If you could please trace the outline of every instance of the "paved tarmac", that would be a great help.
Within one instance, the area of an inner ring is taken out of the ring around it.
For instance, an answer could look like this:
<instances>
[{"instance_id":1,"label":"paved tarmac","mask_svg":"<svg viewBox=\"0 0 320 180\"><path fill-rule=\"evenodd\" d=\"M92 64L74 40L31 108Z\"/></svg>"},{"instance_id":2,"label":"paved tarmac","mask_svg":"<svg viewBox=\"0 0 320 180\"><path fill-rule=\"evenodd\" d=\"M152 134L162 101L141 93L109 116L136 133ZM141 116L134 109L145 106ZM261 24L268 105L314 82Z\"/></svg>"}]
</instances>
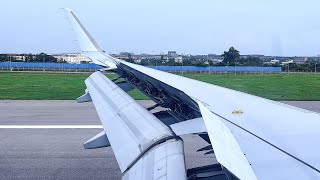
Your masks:
<instances>
[{"instance_id":1,"label":"paved tarmac","mask_svg":"<svg viewBox=\"0 0 320 180\"><path fill-rule=\"evenodd\" d=\"M62 129L22 129L0 129L0 179L121 179L121 174L111 148L106 148L90 150L85 150L81 144L101 131L101 129L76 129L72 128ZM2 100L0 103L0 126L3 125L99 125L100 123L92 103L87 103L79 104L74 101L20 101ZM215 163L214 155L203 155L203 152L196 152L196 150L207 145L202 139L195 135L183 136L185 144L186 164L188 168L196 167L200 165L205 165ZM285 102L285 103L297 106L314 111L320 112L320 101L314 101L312 102ZM149 101L139 101L145 106L149 106L153 103Z\"/></svg>"},{"instance_id":2,"label":"paved tarmac","mask_svg":"<svg viewBox=\"0 0 320 180\"><path fill-rule=\"evenodd\" d=\"M99 129L19 129L4 129L0 128L0 179L121 179L121 173L111 148L106 148L90 150L85 150L81 144L102 131ZM0 103L0 126L3 125L101 125L92 103L85 103L79 104L74 101L20 101L2 100ZM216 162L213 155L203 155L204 152L196 152L197 149L207 146L207 143L196 135L184 136L187 168L196 167L202 165L208 165ZM149 106L153 103L149 101L140 101L145 106Z\"/></svg>"}]
</instances>

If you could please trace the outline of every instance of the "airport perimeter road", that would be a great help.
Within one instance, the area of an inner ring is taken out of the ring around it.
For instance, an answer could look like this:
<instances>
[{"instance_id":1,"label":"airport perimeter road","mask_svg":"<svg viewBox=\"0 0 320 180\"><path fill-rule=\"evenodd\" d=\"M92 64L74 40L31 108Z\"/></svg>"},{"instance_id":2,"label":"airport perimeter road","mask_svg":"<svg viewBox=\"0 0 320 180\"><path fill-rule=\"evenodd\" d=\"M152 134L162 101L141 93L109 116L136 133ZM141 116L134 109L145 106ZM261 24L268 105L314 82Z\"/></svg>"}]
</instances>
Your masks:
<instances>
[{"instance_id":1,"label":"airport perimeter road","mask_svg":"<svg viewBox=\"0 0 320 180\"><path fill-rule=\"evenodd\" d=\"M284 103L294 106L298 107L312 111L320 113L320 101L281 101Z\"/></svg>"},{"instance_id":2,"label":"airport perimeter road","mask_svg":"<svg viewBox=\"0 0 320 180\"><path fill-rule=\"evenodd\" d=\"M4 100L0 102L0 179L121 179L121 173L111 148L106 148L90 150L85 150L82 146L83 143L101 131L102 129L94 127L101 125L92 103L87 103L79 104L74 101L6 101ZM188 168L215 163L214 155L203 155L205 152L195 152L208 144L196 135L183 136L185 144L186 162ZM148 106L152 104L150 101L141 101L143 105Z\"/></svg>"},{"instance_id":3,"label":"airport perimeter road","mask_svg":"<svg viewBox=\"0 0 320 180\"><path fill-rule=\"evenodd\" d=\"M85 150L81 144L101 131L99 120L92 103L87 103L79 104L74 101L10 101L2 100L0 103L0 179L121 179L121 174L111 148L106 148L90 150ZM203 155L204 152L196 152L196 150L207 145L202 139L195 135L183 136L185 144L186 160L187 168L210 164L215 162L214 155ZM320 112L320 102L315 101L313 102L285 102L285 103ZM149 101L140 101L142 105L149 106L153 103Z\"/></svg>"}]
</instances>

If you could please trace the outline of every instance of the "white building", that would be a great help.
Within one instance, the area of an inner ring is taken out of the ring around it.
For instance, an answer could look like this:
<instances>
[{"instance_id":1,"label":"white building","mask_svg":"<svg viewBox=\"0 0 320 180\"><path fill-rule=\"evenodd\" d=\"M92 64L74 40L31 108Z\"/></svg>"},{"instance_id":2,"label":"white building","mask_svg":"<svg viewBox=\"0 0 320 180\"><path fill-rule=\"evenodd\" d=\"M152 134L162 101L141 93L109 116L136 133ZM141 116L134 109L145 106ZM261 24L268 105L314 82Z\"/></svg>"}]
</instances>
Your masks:
<instances>
[{"instance_id":1,"label":"white building","mask_svg":"<svg viewBox=\"0 0 320 180\"><path fill-rule=\"evenodd\" d=\"M209 60L211 60L213 64L215 64L223 62L223 60L220 56L220 58L214 58Z\"/></svg>"},{"instance_id":2,"label":"white building","mask_svg":"<svg viewBox=\"0 0 320 180\"><path fill-rule=\"evenodd\" d=\"M268 65L279 64L280 62L280 60L274 59L272 60L271 60L268 62L264 62L264 64L270 64Z\"/></svg>"},{"instance_id":3,"label":"white building","mask_svg":"<svg viewBox=\"0 0 320 180\"><path fill-rule=\"evenodd\" d=\"M294 57L293 61L297 64L305 64L307 62L308 58L306 57Z\"/></svg>"},{"instance_id":4,"label":"white building","mask_svg":"<svg viewBox=\"0 0 320 180\"><path fill-rule=\"evenodd\" d=\"M294 63L294 61L289 59L290 60L287 60L281 63L281 65L284 65Z\"/></svg>"},{"instance_id":5,"label":"white building","mask_svg":"<svg viewBox=\"0 0 320 180\"><path fill-rule=\"evenodd\" d=\"M177 52L175 51L168 51L168 57L173 57L174 58L178 56Z\"/></svg>"},{"instance_id":6,"label":"white building","mask_svg":"<svg viewBox=\"0 0 320 180\"><path fill-rule=\"evenodd\" d=\"M67 54L59 54L51 55L54 57L58 59L58 61L61 60L63 60L69 63L74 64L80 64L82 62L90 62L90 60L85 57L80 53L71 53Z\"/></svg>"},{"instance_id":7,"label":"white building","mask_svg":"<svg viewBox=\"0 0 320 180\"><path fill-rule=\"evenodd\" d=\"M276 59L269 61L274 64L281 62L280 61Z\"/></svg>"},{"instance_id":8,"label":"white building","mask_svg":"<svg viewBox=\"0 0 320 180\"><path fill-rule=\"evenodd\" d=\"M182 56L179 56L175 58L174 61L176 63L182 63L183 59Z\"/></svg>"},{"instance_id":9,"label":"white building","mask_svg":"<svg viewBox=\"0 0 320 180\"><path fill-rule=\"evenodd\" d=\"M141 63L141 59L134 59L133 61L136 63Z\"/></svg>"},{"instance_id":10,"label":"white building","mask_svg":"<svg viewBox=\"0 0 320 180\"><path fill-rule=\"evenodd\" d=\"M12 57L13 58L19 61L25 61L25 55L21 54L13 54Z\"/></svg>"},{"instance_id":11,"label":"white building","mask_svg":"<svg viewBox=\"0 0 320 180\"><path fill-rule=\"evenodd\" d=\"M23 54L0 54L6 56L7 56L9 60L14 61L12 60L21 61L25 61L25 55Z\"/></svg>"}]
</instances>

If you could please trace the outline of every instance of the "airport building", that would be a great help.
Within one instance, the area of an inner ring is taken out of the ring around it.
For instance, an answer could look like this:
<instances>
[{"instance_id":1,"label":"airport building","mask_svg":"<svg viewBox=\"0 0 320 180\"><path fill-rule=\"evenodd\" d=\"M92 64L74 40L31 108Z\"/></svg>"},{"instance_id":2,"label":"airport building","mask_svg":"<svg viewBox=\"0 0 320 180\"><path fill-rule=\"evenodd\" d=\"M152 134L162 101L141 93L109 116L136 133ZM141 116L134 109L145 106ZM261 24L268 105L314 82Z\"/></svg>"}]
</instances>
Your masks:
<instances>
[{"instance_id":1,"label":"airport building","mask_svg":"<svg viewBox=\"0 0 320 180\"><path fill-rule=\"evenodd\" d=\"M9 60L21 61L25 61L25 54L2 54L0 55L5 56L9 58Z\"/></svg>"},{"instance_id":2,"label":"airport building","mask_svg":"<svg viewBox=\"0 0 320 180\"><path fill-rule=\"evenodd\" d=\"M306 57L294 57L293 60L296 64L305 64L307 62L308 58Z\"/></svg>"},{"instance_id":3,"label":"airport building","mask_svg":"<svg viewBox=\"0 0 320 180\"><path fill-rule=\"evenodd\" d=\"M173 57L173 58L178 56L177 52L175 51L168 51L168 57Z\"/></svg>"},{"instance_id":4,"label":"airport building","mask_svg":"<svg viewBox=\"0 0 320 180\"><path fill-rule=\"evenodd\" d=\"M79 64L83 62L89 62L90 60L85 57L80 53L71 53L65 54L66 53L62 54L57 54L51 55L61 61L62 60L63 60L67 62L73 64Z\"/></svg>"}]
</instances>

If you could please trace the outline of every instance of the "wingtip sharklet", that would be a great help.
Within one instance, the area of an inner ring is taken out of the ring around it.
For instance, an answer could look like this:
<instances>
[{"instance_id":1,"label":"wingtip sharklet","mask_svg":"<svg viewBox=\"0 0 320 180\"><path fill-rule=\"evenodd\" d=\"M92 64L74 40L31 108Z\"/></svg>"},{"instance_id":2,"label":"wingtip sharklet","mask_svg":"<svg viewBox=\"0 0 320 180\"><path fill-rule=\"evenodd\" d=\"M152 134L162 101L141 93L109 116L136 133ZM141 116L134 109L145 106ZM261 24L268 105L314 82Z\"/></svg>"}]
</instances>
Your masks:
<instances>
[{"instance_id":1,"label":"wingtip sharklet","mask_svg":"<svg viewBox=\"0 0 320 180\"><path fill-rule=\"evenodd\" d=\"M87 30L76 16L72 10L68 8L63 8L67 18L72 28L76 35L76 39L81 50L83 55L93 61L93 63L107 67L109 67L115 69L117 68L117 63L118 59L112 57L102 49L102 48L96 41L93 37Z\"/></svg>"}]
</instances>

